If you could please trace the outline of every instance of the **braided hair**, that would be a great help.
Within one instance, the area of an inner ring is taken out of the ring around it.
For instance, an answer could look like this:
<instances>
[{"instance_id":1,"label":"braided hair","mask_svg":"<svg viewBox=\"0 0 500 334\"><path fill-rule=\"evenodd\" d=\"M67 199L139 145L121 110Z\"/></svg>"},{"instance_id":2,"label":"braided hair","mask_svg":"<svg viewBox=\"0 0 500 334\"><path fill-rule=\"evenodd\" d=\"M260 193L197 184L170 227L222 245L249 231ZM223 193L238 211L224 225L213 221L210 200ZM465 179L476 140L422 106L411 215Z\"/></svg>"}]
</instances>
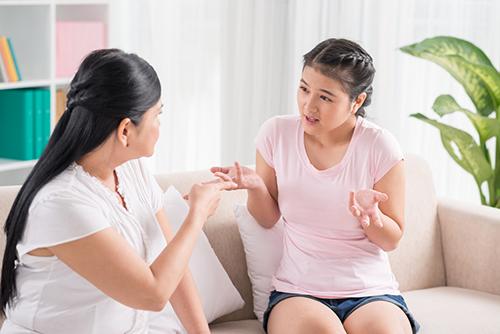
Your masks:
<instances>
[{"instance_id":1,"label":"braided hair","mask_svg":"<svg viewBox=\"0 0 500 334\"><path fill-rule=\"evenodd\" d=\"M343 39L330 38L320 43L303 56L304 66L309 66L318 70L324 75L340 82L343 88L353 102L362 92L366 93L366 98L362 105L356 112L356 116L365 117L366 113L365 109L371 102L371 96L373 92L372 82L375 74L375 70L372 57L358 44L349 40Z\"/></svg>"}]
</instances>

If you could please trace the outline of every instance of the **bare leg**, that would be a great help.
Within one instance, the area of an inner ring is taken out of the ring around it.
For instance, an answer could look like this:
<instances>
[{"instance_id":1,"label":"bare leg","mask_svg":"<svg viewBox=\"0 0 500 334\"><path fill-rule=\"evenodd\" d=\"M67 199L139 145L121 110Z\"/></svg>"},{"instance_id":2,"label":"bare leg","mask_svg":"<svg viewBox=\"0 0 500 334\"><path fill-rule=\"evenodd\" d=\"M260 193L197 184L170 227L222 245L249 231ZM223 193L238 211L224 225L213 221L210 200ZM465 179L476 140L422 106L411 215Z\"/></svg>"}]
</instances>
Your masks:
<instances>
[{"instance_id":1,"label":"bare leg","mask_svg":"<svg viewBox=\"0 0 500 334\"><path fill-rule=\"evenodd\" d=\"M333 311L318 301L304 297L290 297L280 302L272 309L268 323L268 334L280 334L284 333L291 334L299 333L332 334L344 334L346 333L339 319Z\"/></svg>"},{"instance_id":2,"label":"bare leg","mask_svg":"<svg viewBox=\"0 0 500 334\"><path fill-rule=\"evenodd\" d=\"M411 326L408 318L404 312L396 305L386 301L375 301L366 304L360 307L350 314L344 322L344 327L348 334L362 334L366 333L377 334L411 334L412 332Z\"/></svg>"}]
</instances>

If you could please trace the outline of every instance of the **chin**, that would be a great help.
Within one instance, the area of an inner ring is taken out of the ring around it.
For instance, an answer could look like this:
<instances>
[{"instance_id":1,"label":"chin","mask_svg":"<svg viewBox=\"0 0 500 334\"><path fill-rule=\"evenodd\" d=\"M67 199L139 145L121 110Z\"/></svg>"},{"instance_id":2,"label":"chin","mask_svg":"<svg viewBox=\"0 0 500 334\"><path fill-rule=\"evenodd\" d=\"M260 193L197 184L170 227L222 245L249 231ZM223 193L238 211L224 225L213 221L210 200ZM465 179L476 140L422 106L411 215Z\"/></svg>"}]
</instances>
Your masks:
<instances>
[{"instance_id":1,"label":"chin","mask_svg":"<svg viewBox=\"0 0 500 334\"><path fill-rule=\"evenodd\" d=\"M301 121L304 131L308 134L317 134L319 131L320 133L320 124L310 124L303 116L301 120Z\"/></svg>"}]
</instances>

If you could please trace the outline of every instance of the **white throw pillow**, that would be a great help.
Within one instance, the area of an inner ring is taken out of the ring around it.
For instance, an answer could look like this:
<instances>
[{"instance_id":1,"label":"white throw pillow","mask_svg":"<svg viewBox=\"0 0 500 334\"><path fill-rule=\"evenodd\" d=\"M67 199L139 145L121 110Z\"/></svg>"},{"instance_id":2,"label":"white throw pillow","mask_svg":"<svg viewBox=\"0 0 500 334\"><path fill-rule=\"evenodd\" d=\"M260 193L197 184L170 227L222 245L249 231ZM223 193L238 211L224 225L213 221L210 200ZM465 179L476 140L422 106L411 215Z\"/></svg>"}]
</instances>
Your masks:
<instances>
[{"instance_id":1,"label":"white throw pillow","mask_svg":"<svg viewBox=\"0 0 500 334\"><path fill-rule=\"evenodd\" d=\"M209 323L216 319L244 307L244 301L222 266L210 244L205 234L201 233L195 247L189 263L189 267L200 296L205 316ZM174 233L176 233L183 223L189 211L189 206L178 191L171 185L164 194L164 209ZM184 333L182 327L169 303L162 312L150 314L150 333Z\"/></svg>"},{"instance_id":2,"label":"white throw pillow","mask_svg":"<svg viewBox=\"0 0 500 334\"><path fill-rule=\"evenodd\" d=\"M264 313L268 305L268 301L271 290L272 278L278 267L282 256L283 232L283 222L281 219L270 229L266 229L258 224L248 211L246 205L237 204L234 208L237 223L245 251L248 273L252 285L254 313L262 323Z\"/></svg>"}]
</instances>

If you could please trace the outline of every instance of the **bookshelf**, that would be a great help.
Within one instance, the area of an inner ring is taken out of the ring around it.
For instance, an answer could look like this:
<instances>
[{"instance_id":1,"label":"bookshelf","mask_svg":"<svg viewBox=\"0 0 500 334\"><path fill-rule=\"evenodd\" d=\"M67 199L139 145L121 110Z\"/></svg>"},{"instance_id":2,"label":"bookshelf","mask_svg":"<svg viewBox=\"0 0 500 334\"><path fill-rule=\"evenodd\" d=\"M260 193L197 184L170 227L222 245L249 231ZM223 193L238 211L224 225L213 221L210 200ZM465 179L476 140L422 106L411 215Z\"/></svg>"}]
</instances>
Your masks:
<instances>
[{"instance_id":1,"label":"bookshelf","mask_svg":"<svg viewBox=\"0 0 500 334\"><path fill-rule=\"evenodd\" d=\"M56 95L58 90L67 91L72 75L58 77L57 72L56 46L57 34L57 23L67 21L75 22L82 21L102 22L106 28L105 39L105 47L110 47L110 24L110 9L113 1L97 0L37 0L20 0L14 1L0 0L0 35L7 36L11 39L22 76L22 80L17 82L0 82L0 92L4 90L34 88L44 88L50 90L50 133L53 129L56 121ZM0 186L22 184L37 160L14 160L0 157Z\"/></svg>"}]
</instances>

